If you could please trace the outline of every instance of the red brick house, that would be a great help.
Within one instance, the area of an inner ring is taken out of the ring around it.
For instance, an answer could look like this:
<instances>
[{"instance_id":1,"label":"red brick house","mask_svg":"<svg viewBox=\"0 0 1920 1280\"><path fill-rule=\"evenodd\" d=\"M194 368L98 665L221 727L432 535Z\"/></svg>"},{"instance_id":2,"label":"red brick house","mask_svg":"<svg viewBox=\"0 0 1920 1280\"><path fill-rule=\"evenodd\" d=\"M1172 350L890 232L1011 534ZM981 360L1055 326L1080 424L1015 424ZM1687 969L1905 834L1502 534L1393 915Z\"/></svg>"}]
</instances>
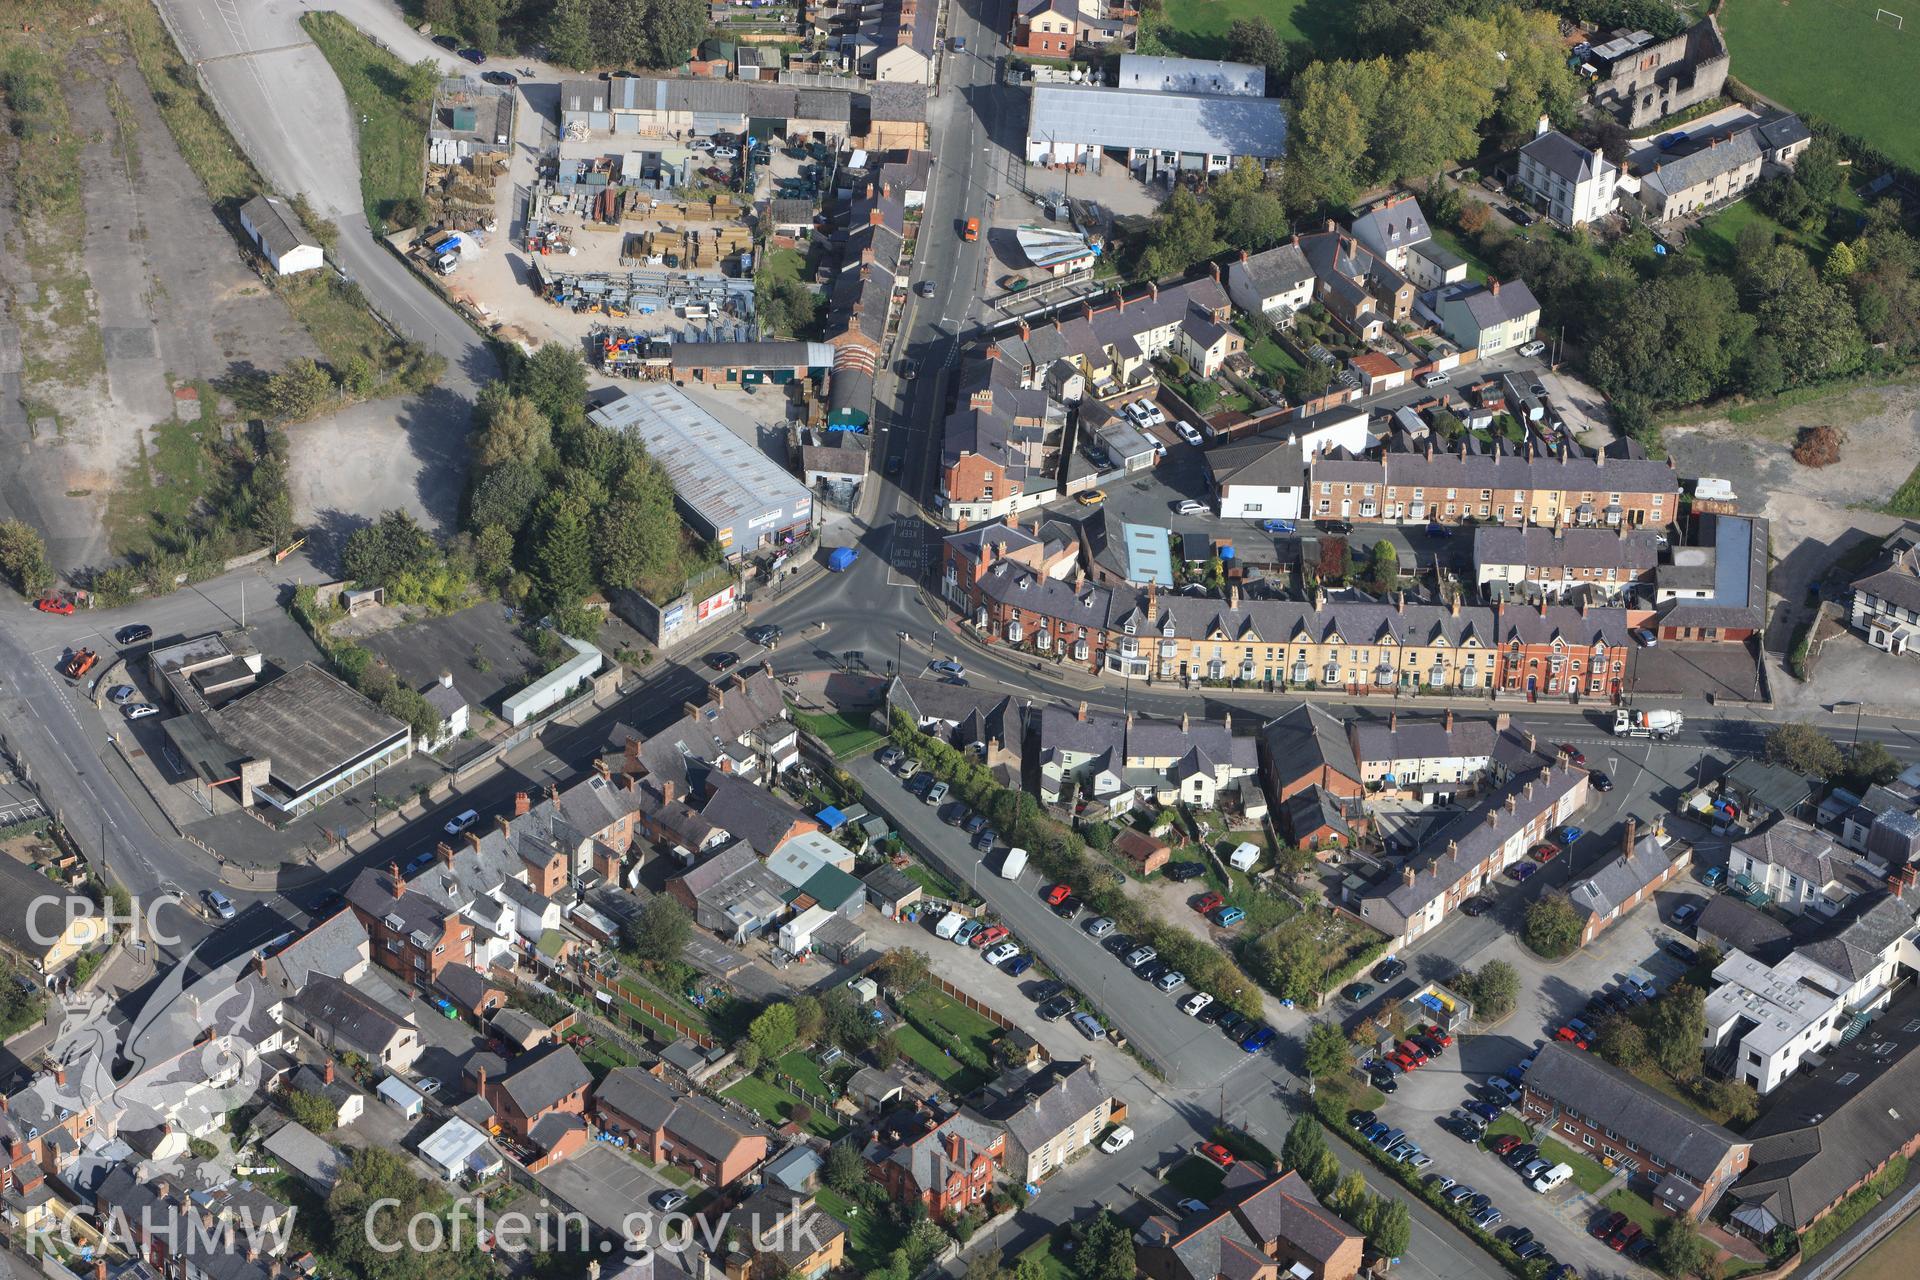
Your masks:
<instances>
[{"instance_id":1,"label":"red brick house","mask_svg":"<svg viewBox=\"0 0 1920 1280\"><path fill-rule=\"evenodd\" d=\"M1613 698L1623 693L1629 643L1623 610L1595 609L1583 604L1577 611L1567 606L1540 605L1509 608L1502 601L1495 606L1497 687L1536 696Z\"/></svg>"},{"instance_id":2,"label":"red brick house","mask_svg":"<svg viewBox=\"0 0 1920 1280\"><path fill-rule=\"evenodd\" d=\"M547 1163L567 1157L585 1145L587 1134L584 1117L592 1077L572 1048L562 1045L526 1059L510 1074L490 1079L483 1068L477 1077L476 1092L488 1105L502 1130L533 1150Z\"/></svg>"},{"instance_id":3,"label":"red brick house","mask_svg":"<svg viewBox=\"0 0 1920 1280\"><path fill-rule=\"evenodd\" d=\"M765 1161L769 1144L768 1133L748 1119L700 1095L680 1095L666 1083L637 1067L622 1067L610 1073L594 1092L593 1107L600 1126L624 1137L656 1163L669 1161L686 1168L715 1188L730 1186Z\"/></svg>"},{"instance_id":4,"label":"red brick house","mask_svg":"<svg viewBox=\"0 0 1920 1280\"><path fill-rule=\"evenodd\" d=\"M426 987L437 983L447 965L455 963L471 964L472 924L456 912L423 894L410 894L396 863L384 870L364 869L347 890L347 902L368 934L373 961L406 979Z\"/></svg>"},{"instance_id":5,"label":"red brick house","mask_svg":"<svg viewBox=\"0 0 1920 1280\"><path fill-rule=\"evenodd\" d=\"M869 1177L881 1183L896 1202L923 1202L934 1217L963 1212L984 1199L996 1172L1006 1159L1006 1134L964 1109L942 1119L933 1113L916 1109L897 1112L884 1117L864 1150Z\"/></svg>"}]
</instances>

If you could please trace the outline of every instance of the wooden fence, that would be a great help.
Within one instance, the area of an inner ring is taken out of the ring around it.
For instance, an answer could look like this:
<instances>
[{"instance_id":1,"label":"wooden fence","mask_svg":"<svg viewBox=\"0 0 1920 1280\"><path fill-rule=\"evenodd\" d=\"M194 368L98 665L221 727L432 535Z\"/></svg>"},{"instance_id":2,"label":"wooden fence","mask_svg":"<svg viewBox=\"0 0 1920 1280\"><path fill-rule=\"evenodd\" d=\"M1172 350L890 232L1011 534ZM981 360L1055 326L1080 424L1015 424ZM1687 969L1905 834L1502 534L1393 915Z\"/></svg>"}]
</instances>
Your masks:
<instances>
[{"instance_id":1,"label":"wooden fence","mask_svg":"<svg viewBox=\"0 0 1920 1280\"><path fill-rule=\"evenodd\" d=\"M1013 1021L952 984L944 979L931 975L931 979L939 990L968 1009L986 1018L1002 1029L1010 1028L1015 1025Z\"/></svg>"}]
</instances>

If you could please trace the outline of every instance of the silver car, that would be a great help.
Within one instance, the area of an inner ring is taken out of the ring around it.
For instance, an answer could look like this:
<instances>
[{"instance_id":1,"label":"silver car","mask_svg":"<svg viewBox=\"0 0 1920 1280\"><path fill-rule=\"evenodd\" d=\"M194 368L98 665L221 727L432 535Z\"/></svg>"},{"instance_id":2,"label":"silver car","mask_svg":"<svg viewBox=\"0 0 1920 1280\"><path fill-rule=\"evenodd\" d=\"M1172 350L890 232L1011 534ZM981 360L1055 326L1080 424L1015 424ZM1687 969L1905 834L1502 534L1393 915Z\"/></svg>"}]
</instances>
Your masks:
<instances>
[{"instance_id":1,"label":"silver car","mask_svg":"<svg viewBox=\"0 0 1920 1280\"><path fill-rule=\"evenodd\" d=\"M1092 938L1101 938L1113 932L1116 926L1115 922L1112 918L1101 916L1095 918L1084 925L1085 930Z\"/></svg>"}]
</instances>

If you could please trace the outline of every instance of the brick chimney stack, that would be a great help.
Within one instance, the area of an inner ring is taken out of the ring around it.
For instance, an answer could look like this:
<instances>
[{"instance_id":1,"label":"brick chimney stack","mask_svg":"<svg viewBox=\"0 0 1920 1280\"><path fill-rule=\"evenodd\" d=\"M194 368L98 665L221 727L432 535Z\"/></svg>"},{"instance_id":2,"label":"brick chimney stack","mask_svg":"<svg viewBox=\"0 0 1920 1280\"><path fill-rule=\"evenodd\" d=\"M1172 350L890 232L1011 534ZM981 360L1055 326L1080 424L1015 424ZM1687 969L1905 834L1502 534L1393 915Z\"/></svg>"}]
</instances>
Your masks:
<instances>
[{"instance_id":1,"label":"brick chimney stack","mask_svg":"<svg viewBox=\"0 0 1920 1280\"><path fill-rule=\"evenodd\" d=\"M405 889L405 882L400 873L397 861L393 861L389 863L388 871L391 883L391 891L393 898L398 899L403 896Z\"/></svg>"},{"instance_id":2,"label":"brick chimney stack","mask_svg":"<svg viewBox=\"0 0 1920 1280\"><path fill-rule=\"evenodd\" d=\"M1088 715L1088 703L1083 700L1078 705L1076 719L1081 722L1086 722Z\"/></svg>"},{"instance_id":3,"label":"brick chimney stack","mask_svg":"<svg viewBox=\"0 0 1920 1280\"><path fill-rule=\"evenodd\" d=\"M335 1064L330 1056L323 1065L322 1076L323 1083L330 1085L335 1082Z\"/></svg>"},{"instance_id":4,"label":"brick chimney stack","mask_svg":"<svg viewBox=\"0 0 1920 1280\"><path fill-rule=\"evenodd\" d=\"M513 812L515 817L527 815L530 811L530 794L524 791L520 791L515 794ZM631 745L637 746L637 743Z\"/></svg>"},{"instance_id":5,"label":"brick chimney stack","mask_svg":"<svg viewBox=\"0 0 1920 1280\"><path fill-rule=\"evenodd\" d=\"M451 868L455 859L456 850L445 840L437 842L436 851L439 860L443 866Z\"/></svg>"},{"instance_id":6,"label":"brick chimney stack","mask_svg":"<svg viewBox=\"0 0 1920 1280\"><path fill-rule=\"evenodd\" d=\"M1490 277L1487 282L1487 286L1488 292L1492 295L1497 296L1500 290L1500 281L1496 278Z\"/></svg>"},{"instance_id":7,"label":"brick chimney stack","mask_svg":"<svg viewBox=\"0 0 1920 1280\"><path fill-rule=\"evenodd\" d=\"M1629 814L1624 824L1622 852L1629 855L1634 851L1636 840L1636 819Z\"/></svg>"}]
</instances>

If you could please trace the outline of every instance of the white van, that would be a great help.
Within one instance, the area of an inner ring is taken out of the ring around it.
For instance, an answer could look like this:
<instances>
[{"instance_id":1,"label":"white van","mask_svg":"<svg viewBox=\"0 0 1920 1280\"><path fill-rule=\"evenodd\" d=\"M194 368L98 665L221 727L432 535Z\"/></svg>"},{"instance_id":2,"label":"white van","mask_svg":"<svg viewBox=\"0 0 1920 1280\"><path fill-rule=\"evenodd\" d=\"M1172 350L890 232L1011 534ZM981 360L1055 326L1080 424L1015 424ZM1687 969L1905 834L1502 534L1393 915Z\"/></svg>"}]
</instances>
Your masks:
<instances>
[{"instance_id":1,"label":"white van","mask_svg":"<svg viewBox=\"0 0 1920 1280\"><path fill-rule=\"evenodd\" d=\"M964 917L958 912L950 910L944 913L935 925L934 931L936 938L951 941L964 921Z\"/></svg>"},{"instance_id":2,"label":"white van","mask_svg":"<svg viewBox=\"0 0 1920 1280\"><path fill-rule=\"evenodd\" d=\"M1567 1163L1560 1163L1544 1171L1534 1178L1530 1185L1535 1192L1544 1194L1557 1188L1568 1180L1574 1172Z\"/></svg>"},{"instance_id":3,"label":"white van","mask_svg":"<svg viewBox=\"0 0 1920 1280\"><path fill-rule=\"evenodd\" d=\"M1024 848L1014 847L1009 849L998 875L1008 880L1017 880L1026 867L1028 855Z\"/></svg>"}]
</instances>

